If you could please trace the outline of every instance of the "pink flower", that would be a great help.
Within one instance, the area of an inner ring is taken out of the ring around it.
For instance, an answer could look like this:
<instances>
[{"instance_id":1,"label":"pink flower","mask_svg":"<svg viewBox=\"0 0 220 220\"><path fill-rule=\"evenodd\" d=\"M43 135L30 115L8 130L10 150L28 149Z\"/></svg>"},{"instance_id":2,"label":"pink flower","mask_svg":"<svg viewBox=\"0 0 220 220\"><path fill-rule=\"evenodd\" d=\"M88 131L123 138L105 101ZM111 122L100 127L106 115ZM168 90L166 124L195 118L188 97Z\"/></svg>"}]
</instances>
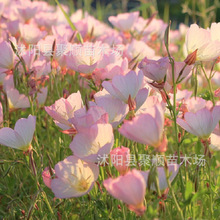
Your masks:
<instances>
[{"instance_id":1,"label":"pink flower","mask_svg":"<svg viewBox=\"0 0 220 220\"><path fill-rule=\"evenodd\" d=\"M160 102L157 96L149 96L143 104L138 110L135 114L136 116L141 114L147 112L147 109L154 107L155 105L160 104Z\"/></svg>"},{"instance_id":2,"label":"pink flower","mask_svg":"<svg viewBox=\"0 0 220 220\"><path fill-rule=\"evenodd\" d=\"M34 17L37 12L38 8L38 6L37 6L32 2L28 0L24 0L26 1L23 1L19 4L16 6L16 8L19 14L24 20L24 21L28 21L30 18Z\"/></svg>"},{"instance_id":3,"label":"pink flower","mask_svg":"<svg viewBox=\"0 0 220 220\"><path fill-rule=\"evenodd\" d=\"M89 129L90 129L91 126L95 124L107 124L108 122L108 114L102 107L96 106L91 106L87 111L84 109L80 109L75 112L75 117L69 119L69 122L71 122L77 130L79 132L85 131Z\"/></svg>"},{"instance_id":4,"label":"pink flower","mask_svg":"<svg viewBox=\"0 0 220 220\"><path fill-rule=\"evenodd\" d=\"M128 99L130 95L133 100L137 96L138 92L142 85L143 81L143 75L142 71L139 71L137 75L136 72L132 71L131 71L125 75L117 75L113 77L112 82L106 81L103 82L102 85L111 95L117 98L126 103L128 103Z\"/></svg>"},{"instance_id":5,"label":"pink flower","mask_svg":"<svg viewBox=\"0 0 220 220\"><path fill-rule=\"evenodd\" d=\"M75 111L83 107L83 105L80 92L79 91L76 93L72 93L67 99L61 98L54 103L53 105L46 107L45 108L46 112L53 118L55 123L61 128L65 130L73 127L72 126L72 125L68 120L74 117L74 115Z\"/></svg>"},{"instance_id":6,"label":"pink flower","mask_svg":"<svg viewBox=\"0 0 220 220\"><path fill-rule=\"evenodd\" d=\"M153 58L155 55L155 51L151 48L144 42L142 41L138 41L134 39L127 45L125 53L126 57L130 60L134 59L137 56L136 61L140 61L141 60L145 57Z\"/></svg>"},{"instance_id":7,"label":"pink flower","mask_svg":"<svg viewBox=\"0 0 220 220\"><path fill-rule=\"evenodd\" d=\"M30 106L30 103L28 97L23 94L20 94L18 90L14 88L7 88L6 92L9 106L9 109L27 108L31 107Z\"/></svg>"},{"instance_id":8,"label":"pink flower","mask_svg":"<svg viewBox=\"0 0 220 220\"><path fill-rule=\"evenodd\" d=\"M143 71L144 75L150 79L159 83L163 82L164 80L164 78L167 73L169 65L169 59L167 56L156 61L145 58L142 60L138 67Z\"/></svg>"},{"instance_id":9,"label":"pink flower","mask_svg":"<svg viewBox=\"0 0 220 220\"><path fill-rule=\"evenodd\" d=\"M207 109L206 107L201 109L194 113L192 112L186 112L184 116L184 120L179 118L178 117L177 122L182 128L190 133L195 135L203 139L207 139L213 131L220 119L220 106L216 106L211 110Z\"/></svg>"},{"instance_id":10,"label":"pink flower","mask_svg":"<svg viewBox=\"0 0 220 220\"><path fill-rule=\"evenodd\" d=\"M158 104L151 108L146 109L144 113L139 115L135 117L130 121L125 121L123 125L119 128L119 132L124 136L132 140L143 144L152 146L156 148L159 148L163 140L164 116L164 111L162 107Z\"/></svg>"},{"instance_id":11,"label":"pink flower","mask_svg":"<svg viewBox=\"0 0 220 220\"><path fill-rule=\"evenodd\" d=\"M218 124L217 126L213 132L212 134L211 132L210 139L211 142L209 147L214 151L220 151L220 129Z\"/></svg>"},{"instance_id":12,"label":"pink flower","mask_svg":"<svg viewBox=\"0 0 220 220\"><path fill-rule=\"evenodd\" d=\"M44 88L41 88L37 94L37 95L36 99L39 105L43 105L45 102L47 97L48 89L47 87L42 87Z\"/></svg>"},{"instance_id":13,"label":"pink flower","mask_svg":"<svg viewBox=\"0 0 220 220\"><path fill-rule=\"evenodd\" d=\"M88 42L86 42L82 45L78 45L76 44L72 45L72 52L71 56L66 56L67 67L75 71L88 74L93 72L97 66L100 60L101 60L102 54L100 51L101 46L101 42L97 42L93 44L94 43Z\"/></svg>"},{"instance_id":14,"label":"pink flower","mask_svg":"<svg viewBox=\"0 0 220 220\"><path fill-rule=\"evenodd\" d=\"M14 130L10 128L6 127L0 129L0 144L13 148L21 150L26 151L28 150L30 146L32 141L36 123L36 117L31 115L29 115L27 119L23 118L19 119L16 123L14 129Z\"/></svg>"},{"instance_id":15,"label":"pink flower","mask_svg":"<svg viewBox=\"0 0 220 220\"><path fill-rule=\"evenodd\" d=\"M112 96L104 89L101 91L100 91L94 95L95 101L96 102L98 106L100 106L105 109L105 110L108 114L109 118L109 124L110 122L115 129L123 120L126 116L129 110L128 105L123 102L120 100Z\"/></svg>"},{"instance_id":16,"label":"pink flower","mask_svg":"<svg viewBox=\"0 0 220 220\"><path fill-rule=\"evenodd\" d=\"M158 175L159 183L160 190L164 190L168 187L167 182L165 171L165 167L157 167L156 171ZM180 164L170 164L172 165L168 165L169 175L170 173L169 181L172 182L178 173L179 172ZM149 177L150 171L150 170L146 171L141 171L141 173L143 176L146 182L147 185ZM154 182L150 185L150 189L154 191L156 191L156 186ZM156 175L153 173L151 173L151 175Z\"/></svg>"},{"instance_id":17,"label":"pink flower","mask_svg":"<svg viewBox=\"0 0 220 220\"><path fill-rule=\"evenodd\" d=\"M50 30L52 25L56 24L57 20L57 15L55 13L47 11L48 12L41 11L36 14L35 19L36 23L41 27L45 27Z\"/></svg>"},{"instance_id":18,"label":"pink flower","mask_svg":"<svg viewBox=\"0 0 220 220\"><path fill-rule=\"evenodd\" d=\"M186 90L188 89L182 90L177 89L176 94L176 98L177 102L183 102L184 99L185 101L189 99L191 97L192 93L192 91ZM173 103L173 94L170 94L171 98L170 99L172 105Z\"/></svg>"},{"instance_id":19,"label":"pink flower","mask_svg":"<svg viewBox=\"0 0 220 220\"><path fill-rule=\"evenodd\" d=\"M130 171L126 174L115 179L110 178L104 181L103 183L106 189L111 195L117 199L121 200L128 205L128 208L133 211L138 215L143 215L146 209L144 205L144 201L146 190L146 183L141 173L135 169L131 170L133 171Z\"/></svg>"},{"instance_id":20,"label":"pink flower","mask_svg":"<svg viewBox=\"0 0 220 220\"><path fill-rule=\"evenodd\" d=\"M219 56L220 56L220 41L215 39L217 38L211 36L211 32L208 30L201 28L196 24L192 24L188 30L186 35L186 39L185 42L188 55L189 55L196 51L197 49L196 56L196 61L211 61L215 59ZM214 28L214 27L215 26L211 27Z\"/></svg>"},{"instance_id":21,"label":"pink flower","mask_svg":"<svg viewBox=\"0 0 220 220\"><path fill-rule=\"evenodd\" d=\"M13 69L14 65L14 62L15 56L10 44L8 42L4 41L0 43L0 68L4 68L3 69L9 70Z\"/></svg>"},{"instance_id":22,"label":"pink flower","mask_svg":"<svg viewBox=\"0 0 220 220\"><path fill-rule=\"evenodd\" d=\"M44 184L49 188L51 188L51 182L52 178L50 172L49 167L46 167L42 173L42 176ZM52 168L53 173L55 173L55 172Z\"/></svg>"},{"instance_id":23,"label":"pink flower","mask_svg":"<svg viewBox=\"0 0 220 220\"><path fill-rule=\"evenodd\" d=\"M211 30L210 28L211 33L211 37L212 41L215 41L216 40L220 42L220 22L216 23L212 23L211 26Z\"/></svg>"},{"instance_id":24,"label":"pink flower","mask_svg":"<svg viewBox=\"0 0 220 220\"><path fill-rule=\"evenodd\" d=\"M70 145L71 150L73 151L74 155L86 161L91 162L97 162L99 158L99 156L103 156L109 154L112 148L114 142L114 138L112 126L109 124L94 124L88 129L82 132L77 133L74 138Z\"/></svg>"},{"instance_id":25,"label":"pink flower","mask_svg":"<svg viewBox=\"0 0 220 220\"><path fill-rule=\"evenodd\" d=\"M134 24L137 20L139 16L139 12L134 12L130 13L125 13L119 14L116 16L110 16L108 19L115 27L122 31L128 31L132 28Z\"/></svg>"},{"instance_id":26,"label":"pink flower","mask_svg":"<svg viewBox=\"0 0 220 220\"><path fill-rule=\"evenodd\" d=\"M49 35L44 38L46 39L41 39L37 44L37 45L39 48L43 57L46 61L50 62L51 60L51 55L53 54L53 59L57 61L61 67L66 66L66 56L63 56L67 54L70 48L70 43L68 43L67 39L63 37L56 37L52 35ZM55 41L55 48L54 47L53 49L54 43ZM54 48L56 50L53 53Z\"/></svg>"},{"instance_id":27,"label":"pink flower","mask_svg":"<svg viewBox=\"0 0 220 220\"><path fill-rule=\"evenodd\" d=\"M25 25L20 24L20 28L21 36L25 41L26 43L31 44L37 44L39 40L40 40L45 37L47 33L46 31L42 31L37 27L31 24L23 24Z\"/></svg>"},{"instance_id":28,"label":"pink flower","mask_svg":"<svg viewBox=\"0 0 220 220\"><path fill-rule=\"evenodd\" d=\"M119 75L124 75L128 72L129 72L128 66L128 62L127 58L121 59L120 60L117 56L117 62L111 63L110 64L106 64L104 68L97 68L93 73L93 78L95 79L96 83L101 81L101 80L103 81L107 79L112 79L114 76Z\"/></svg>"},{"instance_id":29,"label":"pink flower","mask_svg":"<svg viewBox=\"0 0 220 220\"><path fill-rule=\"evenodd\" d=\"M185 102L187 109L189 112L193 112L194 113L203 108L208 107L206 108L210 109L214 106L213 105L211 101L207 101L199 97L193 97L191 98L186 100Z\"/></svg>"},{"instance_id":30,"label":"pink flower","mask_svg":"<svg viewBox=\"0 0 220 220\"><path fill-rule=\"evenodd\" d=\"M126 147L121 146L114 149L110 152L111 158L111 162L121 175L125 175L129 169L129 166L127 162L130 154L130 149Z\"/></svg>"},{"instance_id":31,"label":"pink flower","mask_svg":"<svg viewBox=\"0 0 220 220\"><path fill-rule=\"evenodd\" d=\"M4 10L4 6L5 7L3 2L0 2L0 15L1 17Z\"/></svg>"},{"instance_id":32,"label":"pink flower","mask_svg":"<svg viewBox=\"0 0 220 220\"><path fill-rule=\"evenodd\" d=\"M82 196L86 194L93 188L94 184L94 183L97 179L99 174L99 167L96 165L91 163L87 163L83 161L75 156L70 156L55 165L55 170L56 178L52 179L51 182L51 188L56 197L61 199L65 198L78 197Z\"/></svg>"},{"instance_id":33,"label":"pink flower","mask_svg":"<svg viewBox=\"0 0 220 220\"><path fill-rule=\"evenodd\" d=\"M11 35L14 36L17 34L18 34L19 30L19 25L20 21L18 20L12 20L14 21L9 21L7 24L7 28Z\"/></svg>"}]
</instances>

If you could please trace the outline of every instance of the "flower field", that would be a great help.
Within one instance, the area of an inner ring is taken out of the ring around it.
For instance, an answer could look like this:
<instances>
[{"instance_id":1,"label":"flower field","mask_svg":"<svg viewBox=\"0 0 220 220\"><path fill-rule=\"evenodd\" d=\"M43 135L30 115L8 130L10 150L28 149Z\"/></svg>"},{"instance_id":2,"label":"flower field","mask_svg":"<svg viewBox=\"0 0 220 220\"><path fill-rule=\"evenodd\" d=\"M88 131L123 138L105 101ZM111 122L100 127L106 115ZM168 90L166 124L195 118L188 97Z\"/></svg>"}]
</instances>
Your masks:
<instances>
[{"instance_id":1,"label":"flower field","mask_svg":"<svg viewBox=\"0 0 220 220\"><path fill-rule=\"evenodd\" d=\"M163 20L150 2L143 1L140 7L125 11L127 1L122 1L123 11L108 15L104 22L102 18L105 11L100 9L102 3L96 3L97 10L94 14L85 7L72 9L68 4L62 4L57 0L51 4L45 1L15 0L0 0L0 219L8 220L19 219L76 219L115 219L119 220L148 219L198 220L207 219L219 220L220 212L220 51L220 24L214 10L219 7L218 2L206 8L195 4L192 11L183 4L183 11L192 17L193 21L173 25L173 21L166 21L166 12L173 8L165 3Z\"/></svg>"}]
</instances>

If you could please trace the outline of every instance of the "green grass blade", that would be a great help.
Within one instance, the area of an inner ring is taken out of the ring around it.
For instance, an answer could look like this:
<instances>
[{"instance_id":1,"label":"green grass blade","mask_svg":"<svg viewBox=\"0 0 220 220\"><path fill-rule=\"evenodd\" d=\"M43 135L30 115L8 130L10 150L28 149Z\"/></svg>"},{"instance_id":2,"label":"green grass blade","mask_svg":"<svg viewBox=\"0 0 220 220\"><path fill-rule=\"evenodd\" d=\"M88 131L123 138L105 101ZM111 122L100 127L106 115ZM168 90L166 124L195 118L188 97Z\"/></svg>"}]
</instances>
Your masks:
<instances>
[{"instance_id":1,"label":"green grass blade","mask_svg":"<svg viewBox=\"0 0 220 220\"><path fill-rule=\"evenodd\" d=\"M81 35L78 31L75 26L72 22L67 14L62 7L58 0L55 0L55 1L63 13L65 17L66 18L68 23L69 23L70 26L73 31L77 31L77 35L76 36L80 43L83 44L83 39Z\"/></svg>"}]
</instances>

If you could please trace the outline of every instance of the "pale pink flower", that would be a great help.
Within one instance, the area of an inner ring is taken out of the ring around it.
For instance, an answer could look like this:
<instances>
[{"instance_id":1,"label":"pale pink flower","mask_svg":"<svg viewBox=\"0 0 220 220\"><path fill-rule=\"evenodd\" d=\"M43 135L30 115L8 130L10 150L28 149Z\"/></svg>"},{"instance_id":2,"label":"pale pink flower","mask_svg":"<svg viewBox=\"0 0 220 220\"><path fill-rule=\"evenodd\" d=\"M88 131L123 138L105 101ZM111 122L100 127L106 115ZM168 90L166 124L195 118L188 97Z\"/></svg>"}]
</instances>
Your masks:
<instances>
[{"instance_id":1,"label":"pale pink flower","mask_svg":"<svg viewBox=\"0 0 220 220\"><path fill-rule=\"evenodd\" d=\"M1 17L4 10L4 6L5 7L3 2L0 2L0 15Z\"/></svg>"},{"instance_id":2,"label":"pale pink flower","mask_svg":"<svg viewBox=\"0 0 220 220\"><path fill-rule=\"evenodd\" d=\"M101 81L103 81L107 79L112 79L114 76L119 75L124 75L128 72L129 72L128 66L128 62L127 58L124 58L123 60L118 57L117 56L117 61L113 63L107 64L106 64L104 68L97 68L93 73L93 77L96 82L97 83Z\"/></svg>"},{"instance_id":3,"label":"pale pink flower","mask_svg":"<svg viewBox=\"0 0 220 220\"><path fill-rule=\"evenodd\" d=\"M120 175L124 175L128 172L129 168L128 159L130 155L130 149L126 147L122 146L114 149L110 152L111 158L111 162L120 174Z\"/></svg>"},{"instance_id":4,"label":"pale pink flower","mask_svg":"<svg viewBox=\"0 0 220 220\"><path fill-rule=\"evenodd\" d=\"M157 19L155 17L145 29L143 35L144 33L144 38L141 40L146 41L144 40L148 41L154 36L155 36L160 39L162 40L164 38L164 34L167 27L167 24L161 19Z\"/></svg>"},{"instance_id":5,"label":"pale pink flower","mask_svg":"<svg viewBox=\"0 0 220 220\"><path fill-rule=\"evenodd\" d=\"M73 125L69 122L69 119L73 118L74 116L75 111L83 107L83 105L80 92L79 91L76 93L72 93L67 99L61 98L54 103L53 105L45 107L46 112L53 118L55 123L61 128L65 130L68 129L72 128Z\"/></svg>"},{"instance_id":6,"label":"pale pink flower","mask_svg":"<svg viewBox=\"0 0 220 220\"><path fill-rule=\"evenodd\" d=\"M53 35L57 38L61 38L66 39L69 41L71 38L73 34L73 31L72 30L68 25L64 24L60 24L56 26L54 24L51 29L52 29L52 31Z\"/></svg>"},{"instance_id":7,"label":"pale pink flower","mask_svg":"<svg viewBox=\"0 0 220 220\"><path fill-rule=\"evenodd\" d=\"M120 36L118 32L113 29L111 30L107 33L103 35L102 35L97 39L99 40L103 42L103 43L107 43L110 46L117 45L121 45L123 42L122 36Z\"/></svg>"},{"instance_id":8,"label":"pale pink flower","mask_svg":"<svg viewBox=\"0 0 220 220\"><path fill-rule=\"evenodd\" d=\"M135 117L130 121L125 121L123 125L119 128L119 132L124 136L132 140L143 144L152 146L156 148L159 148L162 143L163 136L164 120L164 111L161 105L159 104L157 105L156 105L151 108L146 109L144 113L139 115Z\"/></svg>"},{"instance_id":9,"label":"pale pink flower","mask_svg":"<svg viewBox=\"0 0 220 220\"><path fill-rule=\"evenodd\" d=\"M131 71L125 75L117 75L113 77L112 82L106 81L103 82L102 85L111 95L117 98L126 103L128 103L128 99L130 95L133 100L137 95L140 88L141 90L141 88L143 81L143 75L142 71L139 71L137 75L135 71Z\"/></svg>"},{"instance_id":10,"label":"pale pink flower","mask_svg":"<svg viewBox=\"0 0 220 220\"><path fill-rule=\"evenodd\" d=\"M13 69L14 65L15 55L11 47L10 43L9 43L5 41L4 41L0 43L0 68L7 69L5 70L9 70Z\"/></svg>"},{"instance_id":11,"label":"pale pink flower","mask_svg":"<svg viewBox=\"0 0 220 220\"><path fill-rule=\"evenodd\" d=\"M34 17L37 12L38 8L37 6L33 4L34 3L28 0L24 0L26 1L23 1L19 4L17 4L16 8L19 14L24 20L25 21L27 21L33 17Z\"/></svg>"},{"instance_id":12,"label":"pale pink flower","mask_svg":"<svg viewBox=\"0 0 220 220\"><path fill-rule=\"evenodd\" d=\"M176 94L176 101L178 102L182 102L188 100L191 96L193 92L186 89L185 90L181 90L177 89ZM170 95L170 101L172 105L173 103L173 97L174 97L172 93L168 94Z\"/></svg>"},{"instance_id":13,"label":"pale pink flower","mask_svg":"<svg viewBox=\"0 0 220 220\"><path fill-rule=\"evenodd\" d=\"M7 91L8 90L15 87L14 84L14 76L12 75L6 75L3 81L3 88L6 93Z\"/></svg>"},{"instance_id":14,"label":"pale pink flower","mask_svg":"<svg viewBox=\"0 0 220 220\"><path fill-rule=\"evenodd\" d=\"M91 35L92 31L93 32L93 36L97 37L101 36L101 35L106 33L110 30L112 29L107 25L106 24L101 22L94 17L87 13L84 14L85 18L82 20L85 20L86 24L87 24L88 28L87 34L90 35Z\"/></svg>"},{"instance_id":15,"label":"pale pink flower","mask_svg":"<svg viewBox=\"0 0 220 220\"><path fill-rule=\"evenodd\" d=\"M168 57L164 57L156 61L157 60L151 60L147 58L144 58L141 62L138 67L143 71L144 75L150 79L159 83L163 82L168 70L169 64L169 59Z\"/></svg>"},{"instance_id":16,"label":"pale pink flower","mask_svg":"<svg viewBox=\"0 0 220 220\"><path fill-rule=\"evenodd\" d=\"M213 151L220 151L220 129L218 124L217 126L213 132L212 134L211 132L210 138L210 142L211 142L209 146Z\"/></svg>"},{"instance_id":17,"label":"pale pink flower","mask_svg":"<svg viewBox=\"0 0 220 220\"><path fill-rule=\"evenodd\" d=\"M42 176L44 184L49 188L51 188L51 183L52 179L51 174L49 168L50 167L46 167L42 173ZM53 174L55 174L55 170L52 169Z\"/></svg>"},{"instance_id":18,"label":"pale pink flower","mask_svg":"<svg viewBox=\"0 0 220 220\"><path fill-rule=\"evenodd\" d=\"M102 91L100 91L94 95L95 101L96 102L98 106L100 106L105 109L105 110L108 114L109 118L109 124L110 122L115 129L123 120L126 116L129 110L129 108L127 104L109 94L104 88Z\"/></svg>"},{"instance_id":19,"label":"pale pink flower","mask_svg":"<svg viewBox=\"0 0 220 220\"><path fill-rule=\"evenodd\" d=\"M188 111L191 112L195 113L199 110L206 107L209 109L210 109L214 106L213 105L211 101L207 101L199 97L193 97L191 98L186 100L185 103Z\"/></svg>"},{"instance_id":20,"label":"pale pink flower","mask_svg":"<svg viewBox=\"0 0 220 220\"><path fill-rule=\"evenodd\" d=\"M182 128L190 133L195 135L203 139L207 139L213 131L220 119L220 106L216 106L211 110L210 110L207 108L206 107L201 109L194 113L192 112L186 112L184 115L184 120L179 118L177 118L177 124L181 126Z\"/></svg>"},{"instance_id":21,"label":"pale pink flower","mask_svg":"<svg viewBox=\"0 0 220 220\"><path fill-rule=\"evenodd\" d=\"M34 18L37 24L41 27L46 27L48 30L51 29L52 25L55 25L57 21L57 15L53 12L45 12L42 11L38 12Z\"/></svg>"},{"instance_id":22,"label":"pale pink flower","mask_svg":"<svg viewBox=\"0 0 220 220\"><path fill-rule=\"evenodd\" d=\"M160 99L156 96L149 96L145 101L141 107L137 110L135 114L136 116L146 112L147 110L148 109L153 107L158 104L163 104L158 100Z\"/></svg>"},{"instance_id":23,"label":"pale pink flower","mask_svg":"<svg viewBox=\"0 0 220 220\"><path fill-rule=\"evenodd\" d=\"M74 126L78 132L82 132L87 130L90 129L91 126L95 124L107 124L108 122L108 114L102 107L96 106L91 106L87 111L83 108L76 111L74 117L68 120L74 125Z\"/></svg>"},{"instance_id":24,"label":"pale pink flower","mask_svg":"<svg viewBox=\"0 0 220 220\"><path fill-rule=\"evenodd\" d=\"M94 184L98 177L99 173L99 167L96 165L92 163L87 163L83 161L75 156L70 156L55 165L55 170L56 178L52 179L51 182L51 188L56 197L61 199L65 198L78 197L82 196L86 194L93 188Z\"/></svg>"},{"instance_id":25,"label":"pale pink flower","mask_svg":"<svg viewBox=\"0 0 220 220\"><path fill-rule=\"evenodd\" d=\"M138 41L134 39L127 45L125 52L125 56L130 60L134 59L137 56L136 61L140 61L141 60L145 57L152 58L155 56L155 51L151 48L144 42L142 41Z\"/></svg>"},{"instance_id":26,"label":"pale pink flower","mask_svg":"<svg viewBox=\"0 0 220 220\"><path fill-rule=\"evenodd\" d=\"M43 76L44 76L48 75L51 71L51 63L46 61L47 60L36 60L32 65L32 67L36 73L36 78L38 79L42 77Z\"/></svg>"},{"instance_id":27,"label":"pale pink flower","mask_svg":"<svg viewBox=\"0 0 220 220\"><path fill-rule=\"evenodd\" d=\"M83 14L83 10L81 9L77 9L70 17L71 21L74 23L83 19L84 15Z\"/></svg>"},{"instance_id":28,"label":"pale pink flower","mask_svg":"<svg viewBox=\"0 0 220 220\"><path fill-rule=\"evenodd\" d=\"M212 23L211 26L211 30L210 28L211 33L211 37L212 41L215 41L216 40L220 42L220 22L216 23Z\"/></svg>"},{"instance_id":29,"label":"pale pink flower","mask_svg":"<svg viewBox=\"0 0 220 220\"><path fill-rule=\"evenodd\" d=\"M37 27L31 24L20 24L19 28L20 28L21 37L25 40L26 43L31 44L37 44L39 40L40 40L45 37L47 33L46 31L42 31Z\"/></svg>"},{"instance_id":30,"label":"pale pink flower","mask_svg":"<svg viewBox=\"0 0 220 220\"><path fill-rule=\"evenodd\" d=\"M96 162L99 160L99 156L103 156L109 154L112 148L114 142L114 138L112 126L109 124L95 124L90 127L90 129L88 129L82 132L77 133L74 138L70 145L71 150L73 151L74 155L86 161L92 162Z\"/></svg>"},{"instance_id":31,"label":"pale pink flower","mask_svg":"<svg viewBox=\"0 0 220 220\"><path fill-rule=\"evenodd\" d=\"M40 89L40 90L37 94L37 95L36 99L39 105L43 105L45 102L47 97L48 89L47 87L44 87Z\"/></svg>"},{"instance_id":32,"label":"pale pink flower","mask_svg":"<svg viewBox=\"0 0 220 220\"><path fill-rule=\"evenodd\" d=\"M30 106L30 103L28 97L23 94L20 94L18 90L14 88L8 88L6 91L8 101L9 109L27 108L31 107Z\"/></svg>"},{"instance_id":33,"label":"pale pink flower","mask_svg":"<svg viewBox=\"0 0 220 220\"><path fill-rule=\"evenodd\" d=\"M14 36L17 34L18 34L19 30L19 25L20 21L18 20L12 20L14 21L9 21L7 24L7 28L11 35Z\"/></svg>"},{"instance_id":34,"label":"pale pink flower","mask_svg":"<svg viewBox=\"0 0 220 220\"><path fill-rule=\"evenodd\" d=\"M150 88L145 85L145 87L139 90L137 95L135 99L135 104L136 106L135 111L137 111L144 103L147 99L150 92L149 93Z\"/></svg>"},{"instance_id":35,"label":"pale pink flower","mask_svg":"<svg viewBox=\"0 0 220 220\"><path fill-rule=\"evenodd\" d=\"M0 129L0 144L13 148L21 150L26 151L30 148L34 133L36 124L36 117L31 115L30 114L26 120L26 118L22 118L17 121L15 125L14 130L10 128L6 127Z\"/></svg>"},{"instance_id":36,"label":"pale pink flower","mask_svg":"<svg viewBox=\"0 0 220 220\"><path fill-rule=\"evenodd\" d=\"M131 13L125 13L119 14L116 16L110 16L108 19L112 24L114 26L120 30L123 31L129 31L133 26L137 20L139 16L139 12L133 12Z\"/></svg>"},{"instance_id":37,"label":"pale pink flower","mask_svg":"<svg viewBox=\"0 0 220 220\"><path fill-rule=\"evenodd\" d=\"M197 24L192 24L187 32L185 42L188 55L189 55L196 51L197 49L196 56L196 61L211 61L215 59L219 56L220 56L220 41L213 39L212 41L212 37L210 31L199 27Z\"/></svg>"},{"instance_id":38,"label":"pale pink flower","mask_svg":"<svg viewBox=\"0 0 220 220\"><path fill-rule=\"evenodd\" d=\"M102 57L103 54L100 51L101 46L102 46L101 42L92 43L90 42L86 42L82 45L77 44L71 45L72 47L71 55L67 56L66 57L67 67L75 71L82 73L91 73L94 71Z\"/></svg>"},{"instance_id":39,"label":"pale pink flower","mask_svg":"<svg viewBox=\"0 0 220 220\"><path fill-rule=\"evenodd\" d=\"M104 181L103 183L106 189L111 195L117 199L121 200L128 205L128 208L133 211L138 215L143 215L146 209L144 205L144 201L146 190L146 183L141 173L135 169L133 169L133 170L124 175L114 179L110 178Z\"/></svg>"},{"instance_id":40,"label":"pale pink flower","mask_svg":"<svg viewBox=\"0 0 220 220\"><path fill-rule=\"evenodd\" d=\"M46 39L41 39L37 44L41 52L42 58L49 62L50 62L51 58L52 54L53 55L53 59L59 62L59 64L61 67L66 66L66 56L63 56L67 54L70 48L70 43L68 43L67 39L63 37L56 37L52 35L49 35L44 38ZM53 48L54 44L55 41L55 48ZM55 50L55 51L52 50L56 49Z\"/></svg>"},{"instance_id":41,"label":"pale pink flower","mask_svg":"<svg viewBox=\"0 0 220 220\"><path fill-rule=\"evenodd\" d=\"M159 181L159 186L160 190L164 190L168 187L167 183L166 174L164 169L166 168L164 167L157 167L157 173ZM170 176L169 179L170 183L172 183L172 182L178 173L179 172L180 164L171 164L167 166L169 167L168 168ZM148 180L150 172L150 170L146 171L141 171L141 173L143 176L146 182L146 184L148 184ZM151 190L156 191L156 187L155 183L153 183L149 186ZM153 175L155 174L150 174Z\"/></svg>"}]
</instances>

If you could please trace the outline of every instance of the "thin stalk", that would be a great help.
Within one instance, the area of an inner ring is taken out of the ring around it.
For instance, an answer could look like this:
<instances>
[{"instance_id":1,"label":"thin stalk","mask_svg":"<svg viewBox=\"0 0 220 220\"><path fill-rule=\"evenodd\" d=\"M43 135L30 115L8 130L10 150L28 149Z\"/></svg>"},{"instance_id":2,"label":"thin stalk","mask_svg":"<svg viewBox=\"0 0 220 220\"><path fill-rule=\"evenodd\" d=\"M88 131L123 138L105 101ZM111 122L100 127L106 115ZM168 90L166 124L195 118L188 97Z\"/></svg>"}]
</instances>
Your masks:
<instances>
[{"instance_id":1,"label":"thin stalk","mask_svg":"<svg viewBox=\"0 0 220 220\"><path fill-rule=\"evenodd\" d=\"M215 102L212 88L211 82L211 78L207 76L206 72L203 66L203 64L201 64L201 67L206 79L208 83L210 93L211 99L213 103L214 107L215 106Z\"/></svg>"},{"instance_id":2,"label":"thin stalk","mask_svg":"<svg viewBox=\"0 0 220 220\"><path fill-rule=\"evenodd\" d=\"M176 106L176 91L177 85L175 79L174 61L170 56L170 61L172 69L172 73L173 89L173 109L172 107L173 114L173 118L175 133L175 140L177 145L178 161L178 165L180 162L180 146L178 136L177 118L176 115L177 117ZM180 173L181 189L183 195L184 193L184 186L182 178L182 173L180 168Z\"/></svg>"},{"instance_id":3,"label":"thin stalk","mask_svg":"<svg viewBox=\"0 0 220 220\"><path fill-rule=\"evenodd\" d=\"M164 168L166 176L167 183L169 188L171 192L171 194L173 198L175 205L179 213L182 220L184 220L184 218L182 210L179 205L178 203L174 192L169 179L169 172L167 166L164 167Z\"/></svg>"}]
</instances>

